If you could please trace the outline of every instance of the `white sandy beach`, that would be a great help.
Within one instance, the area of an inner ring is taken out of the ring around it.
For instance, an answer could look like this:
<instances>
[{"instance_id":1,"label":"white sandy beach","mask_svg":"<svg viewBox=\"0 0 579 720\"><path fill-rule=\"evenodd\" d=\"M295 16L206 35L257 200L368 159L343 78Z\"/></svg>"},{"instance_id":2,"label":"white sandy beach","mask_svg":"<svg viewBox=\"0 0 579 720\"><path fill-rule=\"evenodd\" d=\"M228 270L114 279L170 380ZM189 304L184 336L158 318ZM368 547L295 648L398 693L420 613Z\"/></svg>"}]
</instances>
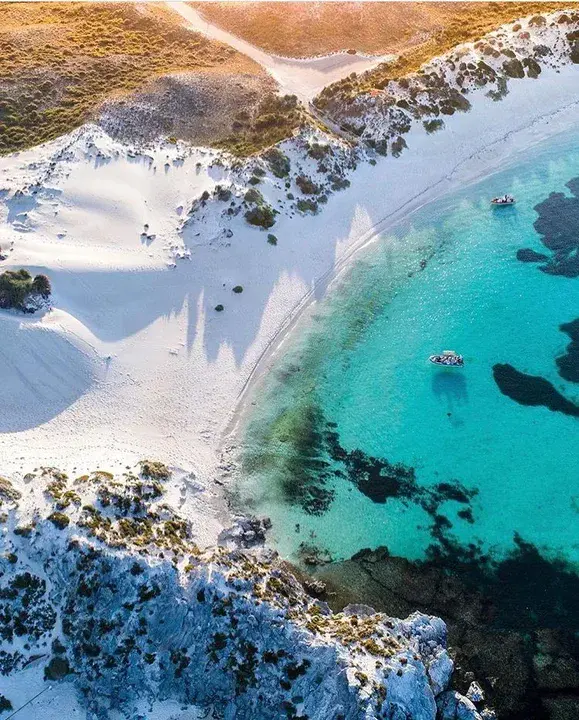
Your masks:
<instances>
[{"instance_id":1,"label":"white sandy beach","mask_svg":"<svg viewBox=\"0 0 579 720\"><path fill-rule=\"evenodd\" d=\"M0 380L0 474L24 473L40 465L57 466L73 474L96 468L118 470L144 457L153 457L188 472L188 510L196 519L198 543L214 543L228 512L222 497L221 451L225 433L234 423L241 395L253 373L267 370L272 352L301 308L324 295L329 281L350 261L355 251L411 210L503 166L517 153L547 137L575 126L579 120L578 67L569 64L557 72L545 69L539 79L512 80L509 94L499 103L473 92L471 112L448 117L445 130L430 136L416 127L407 136L408 149L398 158L381 158L375 167L363 162L351 176L351 187L333 196L317 216L280 214L274 229L279 244L268 245L265 232L247 225L242 215L224 219L211 200L204 220L195 216L182 228L187 211L202 192L229 182L231 171L215 163L217 152L166 143L142 155L109 139L97 126L88 126L47 145L0 159L0 247L11 250L1 269L24 267L50 275L55 309L41 316L0 313ZM266 198L274 199L284 195L267 176L260 188ZM36 191L17 196L17 189L36 183ZM294 141L287 141L284 150L295 161ZM235 284L244 286L241 295L231 292ZM220 303L226 307L220 314L213 309Z\"/></svg>"}]
</instances>

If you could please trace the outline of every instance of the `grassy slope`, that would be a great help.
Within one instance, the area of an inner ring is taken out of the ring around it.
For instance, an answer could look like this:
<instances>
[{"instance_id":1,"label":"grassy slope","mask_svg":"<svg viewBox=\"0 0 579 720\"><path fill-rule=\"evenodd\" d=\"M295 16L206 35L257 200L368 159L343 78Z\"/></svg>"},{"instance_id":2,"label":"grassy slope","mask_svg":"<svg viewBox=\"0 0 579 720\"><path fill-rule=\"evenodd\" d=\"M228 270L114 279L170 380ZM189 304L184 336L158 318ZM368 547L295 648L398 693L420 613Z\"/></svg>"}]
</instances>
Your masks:
<instances>
[{"instance_id":1,"label":"grassy slope","mask_svg":"<svg viewBox=\"0 0 579 720\"><path fill-rule=\"evenodd\" d=\"M445 24L425 42L402 53L397 62L379 67L367 74L360 83L360 90L365 91L372 87L380 87L389 79L394 79L417 71L421 65L434 57L449 51L458 44L476 40L505 23L511 22L523 17L535 14L542 14L569 7L573 3L565 2L530 2L468 3L455 15L449 18Z\"/></svg>"},{"instance_id":2,"label":"grassy slope","mask_svg":"<svg viewBox=\"0 0 579 720\"><path fill-rule=\"evenodd\" d=\"M476 40L501 25L535 13L544 13L568 7L570 2L530 2L494 2L364 3L299 3L291 2L238 4L229 2L203 4L190 2L213 22L269 51L285 55L304 56L352 48L371 53L399 52L399 59L394 63L382 64L373 70L350 81L350 96L383 86L389 81L416 72L422 64L464 42Z\"/></svg>"},{"instance_id":3,"label":"grassy slope","mask_svg":"<svg viewBox=\"0 0 579 720\"><path fill-rule=\"evenodd\" d=\"M419 33L431 31L445 21L448 15L456 14L458 6L467 5L462 2L454 3L451 11L448 3L389 2L385 3L369 2L350 2L312 3L290 2L272 3L252 2L242 4L233 2L201 3L191 2L193 6L210 20L262 48L275 54L294 57L305 57L333 52L351 48L371 54L382 54L398 50Z\"/></svg>"},{"instance_id":4,"label":"grassy slope","mask_svg":"<svg viewBox=\"0 0 579 720\"><path fill-rule=\"evenodd\" d=\"M304 57L353 48L359 51L374 54L408 51L421 62L448 49L458 43L481 36L504 22L536 12L544 12L569 5L569 3L529 2L388 2L274 3L252 2L246 3L230 2L200 3L190 2L208 19L269 52L295 57Z\"/></svg>"},{"instance_id":5,"label":"grassy slope","mask_svg":"<svg viewBox=\"0 0 579 720\"><path fill-rule=\"evenodd\" d=\"M89 119L105 98L134 91L153 77L180 70L227 73L262 73L260 66L228 47L186 30L177 16L162 6L94 3L0 3L0 154L28 147L64 134ZM463 41L475 39L504 22L539 11L544 12L566 5L552 2L462 3L357 3L305 4L287 3L238 5L229 3L205 4L202 12L238 34L270 50L290 54L311 54L352 47L367 51L405 50L396 64L378 68L357 84L360 91L416 70L421 63ZM232 131L229 137L216 139L216 144L240 155L251 154L288 136L304 117L298 109L290 110L270 96L251 112L232 118ZM415 37L417 28L431 33L429 39Z\"/></svg>"},{"instance_id":6,"label":"grassy slope","mask_svg":"<svg viewBox=\"0 0 579 720\"><path fill-rule=\"evenodd\" d=\"M46 141L69 131L87 120L105 97L135 90L152 77L179 70L232 73L241 72L259 74L263 71L257 64L228 47L182 28L174 14L160 7L126 4L43 3L0 3L0 153L6 153Z\"/></svg>"}]
</instances>

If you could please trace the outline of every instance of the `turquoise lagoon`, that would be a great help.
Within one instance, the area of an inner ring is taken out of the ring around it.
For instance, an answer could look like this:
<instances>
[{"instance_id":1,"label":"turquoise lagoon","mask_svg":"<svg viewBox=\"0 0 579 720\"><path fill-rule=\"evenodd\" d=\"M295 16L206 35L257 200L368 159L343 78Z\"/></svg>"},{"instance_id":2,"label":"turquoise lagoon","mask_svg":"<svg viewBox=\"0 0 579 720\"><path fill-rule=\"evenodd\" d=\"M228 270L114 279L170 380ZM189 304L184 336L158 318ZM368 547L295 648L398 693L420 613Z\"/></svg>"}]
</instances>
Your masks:
<instances>
[{"instance_id":1,"label":"turquoise lagoon","mask_svg":"<svg viewBox=\"0 0 579 720\"><path fill-rule=\"evenodd\" d=\"M543 378L571 406L579 401L579 383L563 378L556 360L567 353L571 338L559 327L579 317L579 277L543 272L540 267L574 267L579 241L579 199L572 192L574 179L579 177L579 137L566 135L537 146L499 172L419 210L370 245L324 299L308 311L288 339L272 370L253 394L254 405L244 427L243 476L236 491L242 507L272 518L271 543L285 556L297 561L301 544L318 546L339 561L364 548L387 546L391 554L421 561L436 547L448 541L465 548L473 543L498 561L513 551L516 535L537 548L543 556L579 564L579 419L571 414L520 401L537 402L534 381L527 387L525 376L516 399L500 391L492 369L500 363L526 375ZM428 355L450 348L465 355L464 369L442 370L428 363ZM490 208L488 198L508 191L519 200L514 208ZM543 263L520 261L516 253L525 247L548 256ZM562 256L546 248L545 242L563 247ZM572 366L578 354L567 356Z\"/></svg>"}]
</instances>

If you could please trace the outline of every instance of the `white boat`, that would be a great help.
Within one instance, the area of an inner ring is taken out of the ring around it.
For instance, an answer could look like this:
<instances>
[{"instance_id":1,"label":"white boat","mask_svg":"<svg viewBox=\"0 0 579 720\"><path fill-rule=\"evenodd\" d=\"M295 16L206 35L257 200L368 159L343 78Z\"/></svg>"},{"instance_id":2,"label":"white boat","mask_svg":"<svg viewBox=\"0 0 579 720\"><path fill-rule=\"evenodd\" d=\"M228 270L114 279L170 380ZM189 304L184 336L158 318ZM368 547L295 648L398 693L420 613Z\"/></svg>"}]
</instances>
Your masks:
<instances>
[{"instance_id":1,"label":"white boat","mask_svg":"<svg viewBox=\"0 0 579 720\"><path fill-rule=\"evenodd\" d=\"M491 200L491 205L496 205L500 206L507 205L513 205L516 201L514 197L510 195L506 194L505 195L496 197Z\"/></svg>"},{"instance_id":2,"label":"white boat","mask_svg":"<svg viewBox=\"0 0 579 720\"><path fill-rule=\"evenodd\" d=\"M464 363L463 356L458 354L454 351L450 350L445 350L440 354L432 355L428 358L430 362L436 365L447 367L463 367Z\"/></svg>"}]
</instances>

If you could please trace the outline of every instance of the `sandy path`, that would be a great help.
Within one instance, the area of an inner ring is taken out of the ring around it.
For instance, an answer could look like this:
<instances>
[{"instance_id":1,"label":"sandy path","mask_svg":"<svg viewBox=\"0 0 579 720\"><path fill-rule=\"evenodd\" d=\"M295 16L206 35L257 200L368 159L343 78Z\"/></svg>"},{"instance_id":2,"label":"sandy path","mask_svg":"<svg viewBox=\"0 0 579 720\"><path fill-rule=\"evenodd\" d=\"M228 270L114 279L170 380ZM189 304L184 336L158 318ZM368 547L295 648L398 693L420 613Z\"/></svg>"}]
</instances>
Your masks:
<instances>
[{"instance_id":1,"label":"sandy path","mask_svg":"<svg viewBox=\"0 0 579 720\"><path fill-rule=\"evenodd\" d=\"M296 95L306 105L326 86L354 72L361 73L395 56L369 57L345 54L336 54L310 59L295 59L283 58L268 54L250 43L210 23L199 13L184 2L166 2L168 7L179 14L187 21L189 28L228 45L254 60L266 69L279 84L283 92Z\"/></svg>"}]
</instances>

